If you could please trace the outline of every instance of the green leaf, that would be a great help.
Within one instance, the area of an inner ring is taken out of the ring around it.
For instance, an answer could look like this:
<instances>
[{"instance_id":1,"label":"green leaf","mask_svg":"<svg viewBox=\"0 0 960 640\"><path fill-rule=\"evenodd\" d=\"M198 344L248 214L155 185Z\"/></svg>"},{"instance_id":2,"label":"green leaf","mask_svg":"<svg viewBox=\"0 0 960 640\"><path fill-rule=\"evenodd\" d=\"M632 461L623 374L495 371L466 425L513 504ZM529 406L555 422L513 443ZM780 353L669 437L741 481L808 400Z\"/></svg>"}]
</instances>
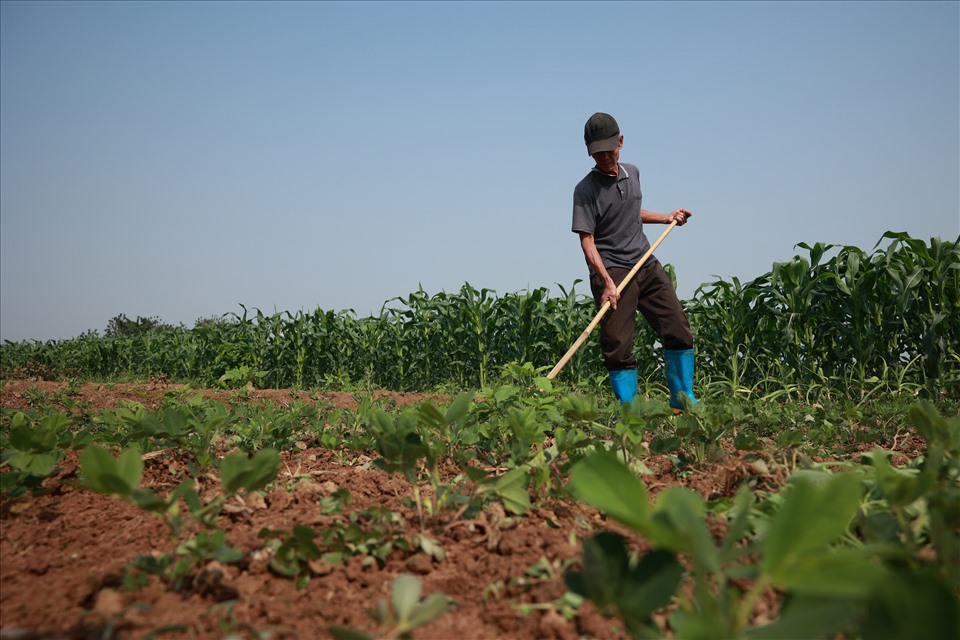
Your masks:
<instances>
[{"instance_id":1,"label":"green leaf","mask_svg":"<svg viewBox=\"0 0 960 640\"><path fill-rule=\"evenodd\" d=\"M502 402L516 395L520 391L519 387L511 385L506 385L498 388L493 395L494 399L498 402Z\"/></svg>"},{"instance_id":2,"label":"green leaf","mask_svg":"<svg viewBox=\"0 0 960 640\"><path fill-rule=\"evenodd\" d=\"M656 455L670 453L679 449L682 443L680 438L674 435L666 436L658 433L654 435L650 444L650 453Z\"/></svg>"},{"instance_id":3,"label":"green leaf","mask_svg":"<svg viewBox=\"0 0 960 640\"><path fill-rule=\"evenodd\" d=\"M446 423L445 417L430 400L424 400L419 406L417 410L417 414L421 421L425 422L429 426L433 428L442 428Z\"/></svg>"},{"instance_id":4,"label":"green leaf","mask_svg":"<svg viewBox=\"0 0 960 640\"><path fill-rule=\"evenodd\" d=\"M925 401L919 401L910 407L909 414L911 422L920 434L929 445L940 445L953 455L960 455L960 421L956 418L949 421L941 416L935 406Z\"/></svg>"},{"instance_id":5,"label":"green leaf","mask_svg":"<svg viewBox=\"0 0 960 640\"><path fill-rule=\"evenodd\" d=\"M421 534L417 534L414 539L418 547L425 553L439 562L444 560L445 556L445 552L440 544L434 540Z\"/></svg>"},{"instance_id":6,"label":"green leaf","mask_svg":"<svg viewBox=\"0 0 960 640\"><path fill-rule=\"evenodd\" d=\"M893 467L889 460L887 452L878 449L862 456L870 461L875 476L876 482L884 497L891 506L907 506L926 494L929 488L935 480L936 469L929 467L923 473L916 469L898 469Z\"/></svg>"},{"instance_id":7,"label":"green leaf","mask_svg":"<svg viewBox=\"0 0 960 640\"><path fill-rule=\"evenodd\" d=\"M484 481L489 476L489 472L479 468L470 466L467 466L464 470L466 474L471 481L479 483Z\"/></svg>"},{"instance_id":8,"label":"green leaf","mask_svg":"<svg viewBox=\"0 0 960 640\"><path fill-rule=\"evenodd\" d=\"M117 461L117 473L132 490L138 487L142 478L144 466L139 448L131 448L122 452Z\"/></svg>"},{"instance_id":9,"label":"green leaf","mask_svg":"<svg viewBox=\"0 0 960 640\"><path fill-rule=\"evenodd\" d=\"M124 478L114 473L108 472L104 472L99 475L96 480L96 490L102 493L124 497L130 496L134 488L127 484Z\"/></svg>"},{"instance_id":10,"label":"green leaf","mask_svg":"<svg viewBox=\"0 0 960 640\"><path fill-rule=\"evenodd\" d=\"M594 454L577 462L571 469L571 490L581 500L603 511L623 524L639 531L643 530L648 521L647 514L649 508L646 488L633 472L609 454Z\"/></svg>"},{"instance_id":11,"label":"green leaf","mask_svg":"<svg viewBox=\"0 0 960 640\"><path fill-rule=\"evenodd\" d=\"M152 491L148 489L142 489L138 488L132 492L131 497L134 503L137 507L146 511L159 513L165 511L169 506L166 500L161 499Z\"/></svg>"},{"instance_id":12,"label":"green leaf","mask_svg":"<svg viewBox=\"0 0 960 640\"><path fill-rule=\"evenodd\" d=\"M391 595L392 604L397 617L401 621L409 621L420 598L421 592L421 585L420 581L417 577L407 574L402 574L396 578L392 586Z\"/></svg>"},{"instance_id":13,"label":"green leaf","mask_svg":"<svg viewBox=\"0 0 960 640\"><path fill-rule=\"evenodd\" d=\"M606 611L617 604L623 578L628 569L629 558L624 539L618 534L605 531L583 541L582 572L568 571L565 576L566 584L570 590L593 601L601 611Z\"/></svg>"},{"instance_id":14,"label":"green leaf","mask_svg":"<svg viewBox=\"0 0 960 640\"><path fill-rule=\"evenodd\" d=\"M618 606L625 615L645 622L657 610L668 605L681 582L684 574L684 569L672 553L665 551L653 551L643 556L635 568L631 570L622 585L617 600Z\"/></svg>"},{"instance_id":15,"label":"green leaf","mask_svg":"<svg viewBox=\"0 0 960 640\"><path fill-rule=\"evenodd\" d=\"M225 457L220 462L220 475L225 494L230 495L241 490L252 491L264 488L274 480L279 470L280 464L279 454L275 449L261 449L250 460L243 452L238 452Z\"/></svg>"},{"instance_id":16,"label":"green leaf","mask_svg":"<svg viewBox=\"0 0 960 640\"><path fill-rule=\"evenodd\" d=\"M654 521L659 522L664 520L668 523L670 530L664 532L655 539L658 546L673 550L691 552L695 560L712 571L720 571L720 554L705 524L706 507L701 496L688 488L680 487L668 487L658 497L656 509L653 515ZM648 535L658 533L648 529Z\"/></svg>"},{"instance_id":17,"label":"green leaf","mask_svg":"<svg viewBox=\"0 0 960 640\"><path fill-rule=\"evenodd\" d=\"M24 425L11 428L10 433L9 445L14 449L22 451L42 452L52 450L56 443L56 434L35 429L29 425Z\"/></svg>"},{"instance_id":18,"label":"green leaf","mask_svg":"<svg viewBox=\"0 0 960 640\"><path fill-rule=\"evenodd\" d=\"M808 596L828 596L847 599L864 599L868 597L876 585L888 576L888 572L866 554L856 549L842 549L837 551L824 551L820 554L810 553L802 557L794 557L778 567L777 571L771 574L772 581L779 588Z\"/></svg>"},{"instance_id":19,"label":"green leaf","mask_svg":"<svg viewBox=\"0 0 960 640\"><path fill-rule=\"evenodd\" d=\"M374 640L375 636L372 634L343 627L334 626L327 629L335 640Z\"/></svg>"},{"instance_id":20,"label":"green leaf","mask_svg":"<svg viewBox=\"0 0 960 640\"><path fill-rule=\"evenodd\" d=\"M591 421L596 420L599 416L599 411L596 398L593 396L581 396L570 394L561 399L561 409L564 417L569 420L574 421Z\"/></svg>"},{"instance_id":21,"label":"green leaf","mask_svg":"<svg viewBox=\"0 0 960 640\"><path fill-rule=\"evenodd\" d=\"M213 551L213 559L225 564L231 564L239 562L244 558L245 554L241 549L225 545Z\"/></svg>"},{"instance_id":22,"label":"green leaf","mask_svg":"<svg viewBox=\"0 0 960 640\"><path fill-rule=\"evenodd\" d=\"M110 452L98 445L92 445L85 448L81 453L79 459L79 464L82 475L90 481L100 476L101 474L113 471L116 466L116 461Z\"/></svg>"},{"instance_id":23,"label":"green leaf","mask_svg":"<svg viewBox=\"0 0 960 640\"><path fill-rule=\"evenodd\" d=\"M856 514L862 489L859 475L847 473L834 475L826 474L810 477L806 475L792 478L783 503L767 531L763 544L762 569L769 575L781 575L785 567L814 552L820 551L843 534Z\"/></svg>"},{"instance_id":24,"label":"green leaf","mask_svg":"<svg viewBox=\"0 0 960 640\"><path fill-rule=\"evenodd\" d=\"M252 468L250 473L243 487L247 492L256 491L264 488L275 480L280 468L280 455L275 449L267 448L259 451L254 455L250 463Z\"/></svg>"},{"instance_id":25,"label":"green leaf","mask_svg":"<svg viewBox=\"0 0 960 640\"><path fill-rule=\"evenodd\" d=\"M493 485L493 491L502 501L505 507L512 513L520 515L532 507L527 489L529 476L526 470L522 468L516 468L501 476Z\"/></svg>"},{"instance_id":26,"label":"green leaf","mask_svg":"<svg viewBox=\"0 0 960 640\"><path fill-rule=\"evenodd\" d=\"M629 406L629 412L631 416L647 421L668 416L672 414L668 404L657 400L646 399L639 395L634 397Z\"/></svg>"},{"instance_id":27,"label":"green leaf","mask_svg":"<svg viewBox=\"0 0 960 640\"><path fill-rule=\"evenodd\" d=\"M424 600L415 610L408 620L408 624L412 628L424 625L435 619L447 611L453 602L445 595L441 593L433 593Z\"/></svg>"},{"instance_id":28,"label":"green leaf","mask_svg":"<svg viewBox=\"0 0 960 640\"><path fill-rule=\"evenodd\" d=\"M816 598L799 596L788 599L779 619L773 623L746 630L746 637L750 640L782 640L786 638L816 638L833 637L833 634L850 626L863 614L863 603L830 597Z\"/></svg>"},{"instance_id":29,"label":"green leaf","mask_svg":"<svg viewBox=\"0 0 960 640\"><path fill-rule=\"evenodd\" d=\"M450 405L445 414L445 420L447 424L458 424L466 417L469 411L474 394L471 392L466 392L458 395Z\"/></svg>"},{"instance_id":30,"label":"green leaf","mask_svg":"<svg viewBox=\"0 0 960 640\"><path fill-rule=\"evenodd\" d=\"M45 477L51 474L56 467L57 460L53 455L14 450L7 461L14 468L34 476Z\"/></svg>"},{"instance_id":31,"label":"green leaf","mask_svg":"<svg viewBox=\"0 0 960 640\"><path fill-rule=\"evenodd\" d=\"M757 435L755 432L740 432L735 435L734 440L734 446L739 451L756 451L760 449L761 445Z\"/></svg>"},{"instance_id":32,"label":"green leaf","mask_svg":"<svg viewBox=\"0 0 960 640\"><path fill-rule=\"evenodd\" d=\"M675 633L675 637L685 640L730 640L731 636L724 627L724 621L714 606L705 611L698 611L690 609L678 608L668 617L670 629ZM782 638L778 640L796 640L792 638Z\"/></svg>"},{"instance_id":33,"label":"green leaf","mask_svg":"<svg viewBox=\"0 0 960 640\"><path fill-rule=\"evenodd\" d=\"M220 462L220 476L223 489L226 494L232 494L239 490L250 471L250 466L247 456L241 452L237 452L223 458Z\"/></svg>"},{"instance_id":34,"label":"green leaf","mask_svg":"<svg viewBox=\"0 0 960 640\"><path fill-rule=\"evenodd\" d=\"M550 393L553 389L553 381L545 377L539 376L534 378L533 383L537 389L545 393Z\"/></svg>"},{"instance_id":35,"label":"green leaf","mask_svg":"<svg viewBox=\"0 0 960 640\"><path fill-rule=\"evenodd\" d=\"M915 638L956 638L960 629L960 604L955 593L932 572L901 569L877 586L876 594L869 603L868 616L862 627L863 637L867 640L894 638L908 640Z\"/></svg>"},{"instance_id":36,"label":"green leaf","mask_svg":"<svg viewBox=\"0 0 960 640\"><path fill-rule=\"evenodd\" d=\"M120 473L120 465L110 452L103 448L96 445L85 447L79 459L82 474L86 479L86 487L97 492L124 497L128 496L137 488L137 484L130 484L127 480L132 475L130 471L133 464L128 457L124 463L125 476Z\"/></svg>"},{"instance_id":37,"label":"green leaf","mask_svg":"<svg viewBox=\"0 0 960 640\"><path fill-rule=\"evenodd\" d=\"M737 491L733 504L727 513L731 519L728 526L728 530L722 544L723 555L728 559L730 555L736 553L735 544L748 535L751 511L756 500L755 495L745 483Z\"/></svg>"}]
</instances>

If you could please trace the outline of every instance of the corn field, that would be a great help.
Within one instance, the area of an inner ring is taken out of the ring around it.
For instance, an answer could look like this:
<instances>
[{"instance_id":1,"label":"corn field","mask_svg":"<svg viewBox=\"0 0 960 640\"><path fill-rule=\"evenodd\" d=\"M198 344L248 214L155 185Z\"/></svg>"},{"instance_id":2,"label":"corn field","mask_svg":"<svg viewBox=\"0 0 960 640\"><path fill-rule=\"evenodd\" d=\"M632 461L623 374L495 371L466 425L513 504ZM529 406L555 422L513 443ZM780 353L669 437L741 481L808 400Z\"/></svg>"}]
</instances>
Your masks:
<instances>
[{"instance_id":1,"label":"corn field","mask_svg":"<svg viewBox=\"0 0 960 640\"><path fill-rule=\"evenodd\" d=\"M579 280L553 297L545 287L503 295L465 283L457 294L418 292L386 302L378 315L360 318L351 310L335 312L321 309L265 315L257 309L227 314L216 321L122 337L104 337L93 331L67 340L6 342L0 348L1 376L28 375L109 379L159 376L205 386L240 380L267 388L317 388L358 385L406 391L477 388L495 383L504 364L528 363L549 369L565 352L596 313L592 298L576 291ZM708 389L731 391L809 388L925 387L931 390L958 390L960 373L960 241L924 241L888 231L870 254L853 246L798 244L808 253L774 265L768 273L744 283L736 278L703 284L684 305L694 331L698 356L698 383ZM561 379L579 386L600 385L605 379L595 332L561 373ZM655 334L640 319L635 343L641 379L659 385L661 357Z\"/></svg>"}]
</instances>

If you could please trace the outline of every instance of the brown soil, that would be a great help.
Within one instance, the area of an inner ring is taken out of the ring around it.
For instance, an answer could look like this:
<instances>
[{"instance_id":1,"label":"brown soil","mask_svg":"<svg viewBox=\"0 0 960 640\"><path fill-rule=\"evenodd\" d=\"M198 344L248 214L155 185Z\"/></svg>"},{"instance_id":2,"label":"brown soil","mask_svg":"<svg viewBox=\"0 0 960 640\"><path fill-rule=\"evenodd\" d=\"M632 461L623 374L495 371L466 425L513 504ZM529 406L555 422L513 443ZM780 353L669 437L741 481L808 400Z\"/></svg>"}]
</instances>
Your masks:
<instances>
[{"instance_id":1,"label":"brown soil","mask_svg":"<svg viewBox=\"0 0 960 640\"><path fill-rule=\"evenodd\" d=\"M244 551L245 559L236 565L210 562L200 568L179 594L154 576L146 585L131 589L121 584L125 566L137 556L170 552L172 544L164 523L128 503L76 487L77 454L70 453L44 485L51 493L8 500L2 505L0 555L0 638L143 638L153 633L165 638L254 638L269 630L271 638L327 638L332 625L373 632L381 630L368 613L401 573L420 577L424 595L440 591L456 603L451 611L413 633L414 638L458 639L531 638L627 638L620 622L601 616L588 601L576 610L554 606L565 593L564 570L579 561L581 540L603 527L626 533L580 502L541 498L523 517L510 516L495 504L473 521L443 520L421 526L415 510L404 505L412 490L403 478L374 469L369 458L339 455L326 449L308 448L284 455L274 490L230 501L216 524L227 532L228 544ZM322 567L304 588L270 571L258 533L263 529L290 531L298 523L320 532L331 521L317 507L320 497L340 488L350 491L349 512L383 506L403 516L408 540L418 533L438 542L446 557L439 561L424 553L394 551L382 568L355 555L342 567ZM743 480L776 487L784 480L759 471L734 454L677 477L667 459L651 456L645 462L655 473L645 479L653 494L669 485L684 484L710 500L732 495ZM91 414L127 399L155 409L175 386L156 381L130 385L83 384L70 398ZM66 388L62 383L9 381L0 388L0 404L7 408L26 409L39 392L53 394ZM147 460L144 483L162 494L174 485L169 474L186 471L182 461L160 456ZM296 398L315 402L317 394L257 390L244 399L235 392L203 391L224 401L275 402L284 405ZM379 398L398 406L424 399L425 395L379 392ZM357 406L352 394L322 393L318 398L339 406ZM723 522L710 522L711 530L722 536ZM775 597L757 611L775 611ZM641 549L645 542L633 535L631 545Z\"/></svg>"}]
</instances>

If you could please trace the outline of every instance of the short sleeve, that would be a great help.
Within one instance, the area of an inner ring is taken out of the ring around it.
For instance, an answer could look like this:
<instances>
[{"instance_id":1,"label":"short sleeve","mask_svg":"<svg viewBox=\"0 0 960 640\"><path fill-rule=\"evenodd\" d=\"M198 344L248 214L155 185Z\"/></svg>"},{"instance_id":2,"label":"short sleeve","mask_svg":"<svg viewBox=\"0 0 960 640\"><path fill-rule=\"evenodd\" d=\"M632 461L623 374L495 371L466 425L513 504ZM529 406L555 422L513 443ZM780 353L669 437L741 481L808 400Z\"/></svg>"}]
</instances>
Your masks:
<instances>
[{"instance_id":1,"label":"short sleeve","mask_svg":"<svg viewBox=\"0 0 960 640\"><path fill-rule=\"evenodd\" d=\"M589 197L587 193L581 189L577 189L574 193L573 203L572 224L571 230L577 233L582 232L590 234L594 234L596 225L597 211L597 205L595 199Z\"/></svg>"}]
</instances>

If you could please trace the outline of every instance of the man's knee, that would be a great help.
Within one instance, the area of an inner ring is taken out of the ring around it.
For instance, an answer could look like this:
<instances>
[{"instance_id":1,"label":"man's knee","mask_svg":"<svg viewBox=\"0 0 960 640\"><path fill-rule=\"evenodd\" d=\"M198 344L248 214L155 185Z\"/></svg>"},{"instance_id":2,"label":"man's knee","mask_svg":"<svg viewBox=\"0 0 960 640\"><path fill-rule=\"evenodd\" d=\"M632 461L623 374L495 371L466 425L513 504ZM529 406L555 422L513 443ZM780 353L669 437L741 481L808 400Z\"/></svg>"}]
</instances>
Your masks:
<instances>
[{"instance_id":1,"label":"man's knee","mask_svg":"<svg viewBox=\"0 0 960 640\"><path fill-rule=\"evenodd\" d=\"M664 337L663 342L664 348L668 350L687 350L693 348L693 341L692 336L674 336Z\"/></svg>"},{"instance_id":2,"label":"man's knee","mask_svg":"<svg viewBox=\"0 0 960 640\"><path fill-rule=\"evenodd\" d=\"M693 336L688 323L684 317L683 321L674 322L666 326L660 337L664 348L670 350L685 350L693 348L694 341Z\"/></svg>"}]
</instances>

